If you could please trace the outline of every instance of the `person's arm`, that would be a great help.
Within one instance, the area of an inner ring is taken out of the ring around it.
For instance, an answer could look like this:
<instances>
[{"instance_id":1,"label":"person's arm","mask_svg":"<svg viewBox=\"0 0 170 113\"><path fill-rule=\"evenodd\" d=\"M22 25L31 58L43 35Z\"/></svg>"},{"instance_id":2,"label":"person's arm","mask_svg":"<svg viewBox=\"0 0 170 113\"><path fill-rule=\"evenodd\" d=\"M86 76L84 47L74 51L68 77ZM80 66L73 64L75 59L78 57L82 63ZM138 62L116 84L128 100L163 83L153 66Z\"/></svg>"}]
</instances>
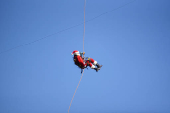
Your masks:
<instances>
[{"instance_id":1,"label":"person's arm","mask_svg":"<svg viewBox=\"0 0 170 113\"><path fill-rule=\"evenodd\" d=\"M82 53L81 51L80 54L81 58L83 54L84 56L85 52Z\"/></svg>"}]
</instances>

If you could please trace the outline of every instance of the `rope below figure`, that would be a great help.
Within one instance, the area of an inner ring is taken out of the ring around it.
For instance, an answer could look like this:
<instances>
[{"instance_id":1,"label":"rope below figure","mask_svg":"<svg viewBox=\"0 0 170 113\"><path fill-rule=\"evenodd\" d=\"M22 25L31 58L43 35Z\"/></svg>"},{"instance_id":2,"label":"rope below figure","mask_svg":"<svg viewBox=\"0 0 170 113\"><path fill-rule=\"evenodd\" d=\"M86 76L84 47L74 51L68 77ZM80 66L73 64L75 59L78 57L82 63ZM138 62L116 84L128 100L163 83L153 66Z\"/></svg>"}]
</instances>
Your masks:
<instances>
[{"instance_id":1,"label":"rope below figure","mask_svg":"<svg viewBox=\"0 0 170 113\"><path fill-rule=\"evenodd\" d=\"M68 113L69 113L70 108L75 95L80 83L83 76L83 72L82 75L80 79L76 89L73 96L71 101L70 104L68 111ZM84 70L83 71L84 73Z\"/></svg>"}]
</instances>

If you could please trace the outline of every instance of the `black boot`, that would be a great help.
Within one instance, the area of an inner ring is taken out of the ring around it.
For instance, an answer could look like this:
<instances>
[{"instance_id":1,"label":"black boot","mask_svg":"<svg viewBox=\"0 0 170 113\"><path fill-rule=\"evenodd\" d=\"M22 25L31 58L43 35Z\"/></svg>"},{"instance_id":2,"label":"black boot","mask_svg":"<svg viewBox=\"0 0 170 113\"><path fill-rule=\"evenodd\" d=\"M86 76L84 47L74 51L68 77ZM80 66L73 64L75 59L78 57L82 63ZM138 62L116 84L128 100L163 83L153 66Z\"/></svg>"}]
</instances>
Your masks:
<instances>
[{"instance_id":1,"label":"black boot","mask_svg":"<svg viewBox=\"0 0 170 113\"><path fill-rule=\"evenodd\" d=\"M99 70L102 66L103 65L99 65L98 62L96 65Z\"/></svg>"},{"instance_id":2,"label":"black boot","mask_svg":"<svg viewBox=\"0 0 170 113\"><path fill-rule=\"evenodd\" d=\"M95 72L98 72L99 68L95 68L93 69L97 71Z\"/></svg>"}]
</instances>

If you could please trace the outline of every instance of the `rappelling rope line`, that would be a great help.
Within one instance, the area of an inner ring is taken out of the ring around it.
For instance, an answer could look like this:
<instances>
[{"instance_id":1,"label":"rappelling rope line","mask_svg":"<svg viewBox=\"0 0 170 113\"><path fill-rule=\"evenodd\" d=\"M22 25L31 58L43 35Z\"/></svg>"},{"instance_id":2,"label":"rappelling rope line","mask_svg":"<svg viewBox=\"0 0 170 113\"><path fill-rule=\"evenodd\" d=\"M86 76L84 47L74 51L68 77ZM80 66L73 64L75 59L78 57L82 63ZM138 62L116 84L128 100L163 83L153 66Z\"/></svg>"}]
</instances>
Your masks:
<instances>
[{"instance_id":1,"label":"rappelling rope line","mask_svg":"<svg viewBox=\"0 0 170 113\"><path fill-rule=\"evenodd\" d=\"M83 39L83 53L84 51L84 43L85 31L85 10L86 4L86 0L84 2L84 26ZM84 58L84 53L83 56Z\"/></svg>"},{"instance_id":2,"label":"rappelling rope line","mask_svg":"<svg viewBox=\"0 0 170 113\"><path fill-rule=\"evenodd\" d=\"M83 76L84 70L84 68L80 79L76 89L74 93L71 101L70 104L68 111L68 113L69 113L70 108L75 95L81 81ZM84 26L83 39L83 51L84 53L84 44L85 30L85 12L86 0L84 2ZM83 58L84 58L84 54L83 53Z\"/></svg>"},{"instance_id":3,"label":"rappelling rope line","mask_svg":"<svg viewBox=\"0 0 170 113\"><path fill-rule=\"evenodd\" d=\"M69 113L70 108L75 95L80 83L82 79L84 70L83 69L82 75L80 79L76 89L73 96L71 101L70 104L68 111L68 113Z\"/></svg>"}]
</instances>

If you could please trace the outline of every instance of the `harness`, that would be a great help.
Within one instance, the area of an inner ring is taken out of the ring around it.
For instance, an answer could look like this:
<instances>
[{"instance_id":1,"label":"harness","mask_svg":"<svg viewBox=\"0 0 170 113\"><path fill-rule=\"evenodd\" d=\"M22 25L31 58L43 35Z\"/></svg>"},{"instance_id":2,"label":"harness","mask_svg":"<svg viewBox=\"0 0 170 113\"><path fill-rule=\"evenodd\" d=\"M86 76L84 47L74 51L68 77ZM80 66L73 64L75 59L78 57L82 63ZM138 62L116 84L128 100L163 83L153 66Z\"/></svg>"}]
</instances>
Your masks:
<instances>
[{"instance_id":1,"label":"harness","mask_svg":"<svg viewBox=\"0 0 170 113\"><path fill-rule=\"evenodd\" d=\"M90 57L86 57L85 60L85 64L86 62L88 67L91 62L91 58Z\"/></svg>"}]
</instances>

